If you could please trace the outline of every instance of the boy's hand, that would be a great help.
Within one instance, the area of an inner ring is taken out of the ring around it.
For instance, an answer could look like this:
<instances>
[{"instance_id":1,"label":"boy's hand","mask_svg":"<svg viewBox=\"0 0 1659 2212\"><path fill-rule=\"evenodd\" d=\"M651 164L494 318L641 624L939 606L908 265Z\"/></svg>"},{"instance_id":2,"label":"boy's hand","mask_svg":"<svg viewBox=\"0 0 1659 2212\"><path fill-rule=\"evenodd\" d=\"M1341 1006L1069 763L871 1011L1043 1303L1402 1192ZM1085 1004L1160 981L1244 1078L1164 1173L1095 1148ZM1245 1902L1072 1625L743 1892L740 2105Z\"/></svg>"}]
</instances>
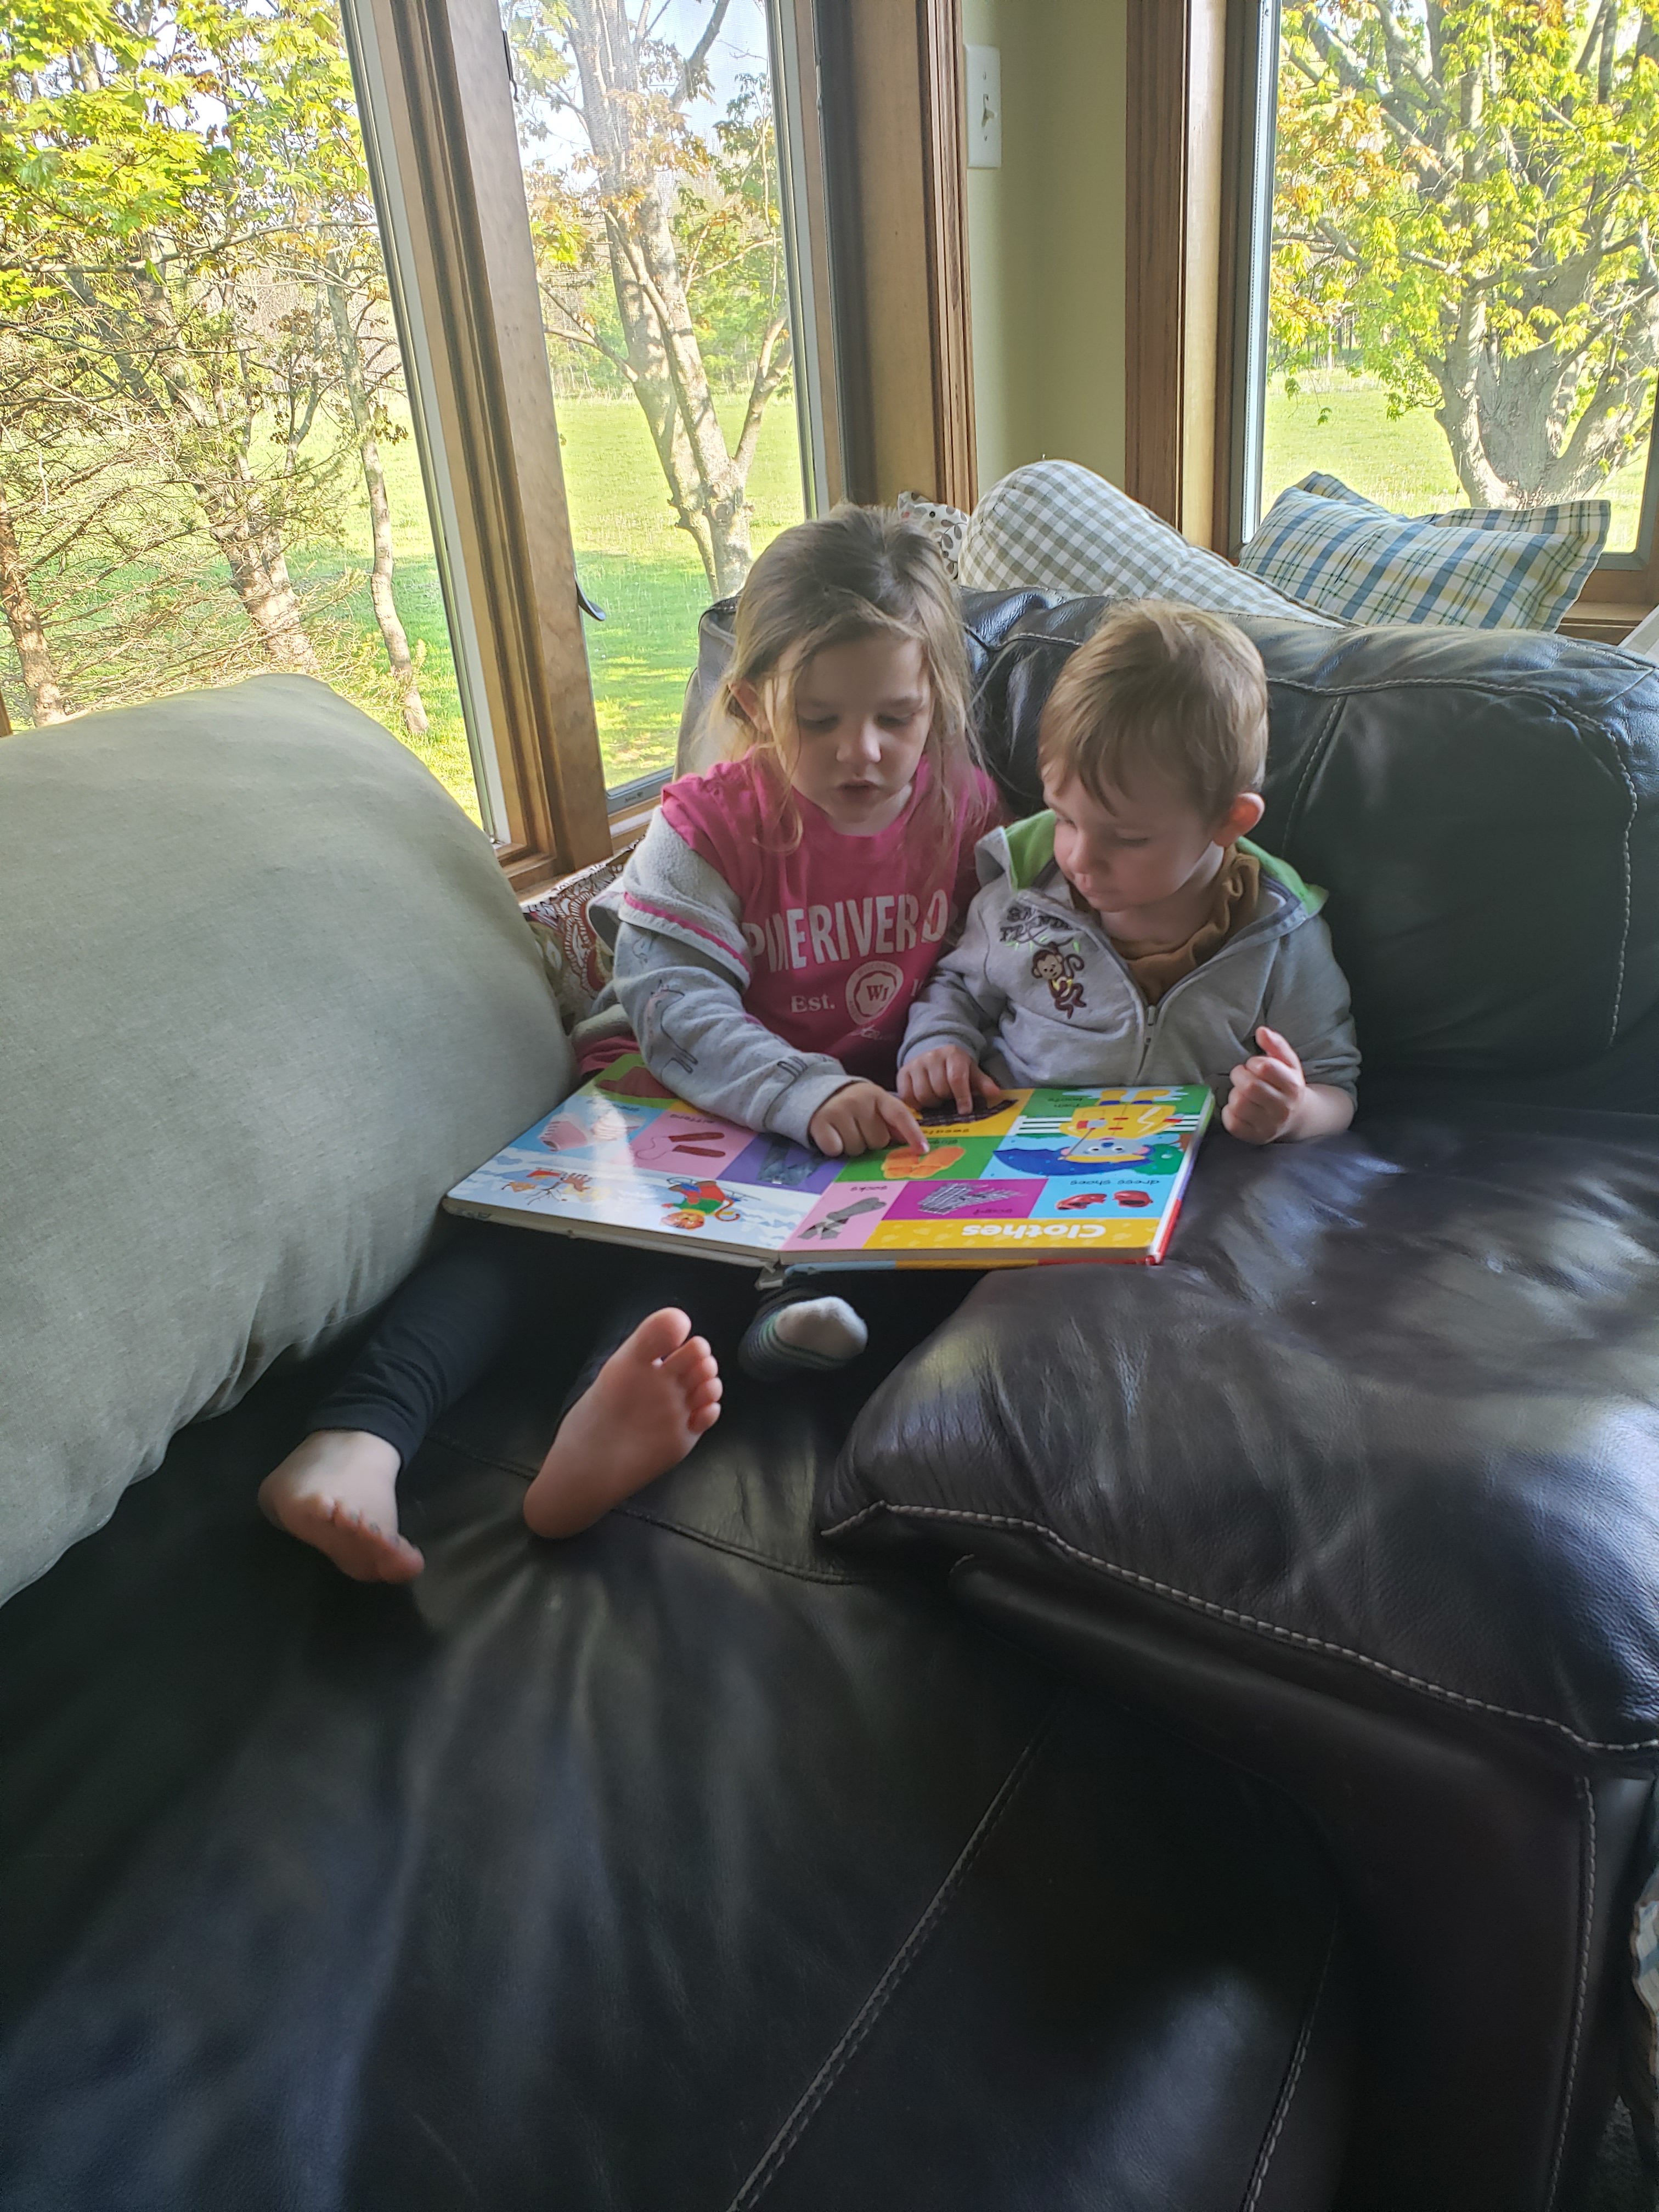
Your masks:
<instances>
[{"instance_id":1,"label":"boy's hand","mask_svg":"<svg viewBox=\"0 0 1659 2212\"><path fill-rule=\"evenodd\" d=\"M912 1107L922 1109L951 1100L963 1118L971 1113L975 1092L984 1098L1000 1097L1001 1087L985 1074L965 1050L954 1045L927 1049L911 1059L898 1071L897 1087L899 1097Z\"/></svg>"},{"instance_id":2,"label":"boy's hand","mask_svg":"<svg viewBox=\"0 0 1659 2212\"><path fill-rule=\"evenodd\" d=\"M807 1131L811 1144L830 1157L850 1157L897 1143L925 1153L928 1140L905 1101L867 1080L854 1080L837 1091L812 1116Z\"/></svg>"},{"instance_id":3,"label":"boy's hand","mask_svg":"<svg viewBox=\"0 0 1659 2212\"><path fill-rule=\"evenodd\" d=\"M1237 1138L1249 1144L1266 1145L1285 1135L1301 1113L1307 1096L1307 1085L1298 1057L1281 1035L1264 1026L1255 1033L1263 1051L1231 1070L1230 1095L1222 1114L1223 1127Z\"/></svg>"}]
</instances>

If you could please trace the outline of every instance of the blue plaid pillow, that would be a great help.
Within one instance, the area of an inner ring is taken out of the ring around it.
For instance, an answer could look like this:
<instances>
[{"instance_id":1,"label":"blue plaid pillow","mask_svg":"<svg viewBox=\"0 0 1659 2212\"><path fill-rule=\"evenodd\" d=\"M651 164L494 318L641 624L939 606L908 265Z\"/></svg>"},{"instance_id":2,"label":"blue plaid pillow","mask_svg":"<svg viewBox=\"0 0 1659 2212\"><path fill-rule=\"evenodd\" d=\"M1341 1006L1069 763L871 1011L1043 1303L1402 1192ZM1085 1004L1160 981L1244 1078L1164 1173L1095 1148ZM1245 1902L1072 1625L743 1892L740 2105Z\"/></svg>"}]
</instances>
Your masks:
<instances>
[{"instance_id":1,"label":"blue plaid pillow","mask_svg":"<svg viewBox=\"0 0 1659 2212\"><path fill-rule=\"evenodd\" d=\"M1334 477L1316 472L1281 493L1239 558L1242 569L1304 604L1348 623L1440 623L1480 628L1553 630L1567 613L1598 559L1610 526L1611 507L1607 500L1588 500L1527 510L1465 509L1415 518L1399 516L1352 491Z\"/></svg>"}]
</instances>

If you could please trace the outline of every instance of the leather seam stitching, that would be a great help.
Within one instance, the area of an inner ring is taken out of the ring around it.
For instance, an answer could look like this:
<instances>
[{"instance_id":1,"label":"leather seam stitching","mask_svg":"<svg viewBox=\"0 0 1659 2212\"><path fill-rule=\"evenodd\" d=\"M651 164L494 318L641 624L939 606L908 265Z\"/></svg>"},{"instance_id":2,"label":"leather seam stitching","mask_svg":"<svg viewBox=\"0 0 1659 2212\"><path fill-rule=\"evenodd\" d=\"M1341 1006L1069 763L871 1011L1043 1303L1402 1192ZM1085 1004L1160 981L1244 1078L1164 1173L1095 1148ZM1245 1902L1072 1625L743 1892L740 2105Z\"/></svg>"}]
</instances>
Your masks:
<instances>
[{"instance_id":1,"label":"leather seam stitching","mask_svg":"<svg viewBox=\"0 0 1659 2212\"><path fill-rule=\"evenodd\" d=\"M1289 2072L1276 2106L1268 2133L1258 2157L1255 2169L1242 2212L1255 2212L1306 2062L1336 1946L1337 1927L1334 1922L1311 2001L1298 2036Z\"/></svg>"},{"instance_id":2,"label":"leather seam stitching","mask_svg":"<svg viewBox=\"0 0 1659 2212\"><path fill-rule=\"evenodd\" d=\"M1451 681L1434 677L1380 677L1328 685L1291 675L1269 677L1269 687L1296 692L1306 697L1340 702L1347 697L1395 690L1431 690L1503 699L1536 695L1540 677L1550 672L1540 671L1506 678L1491 675ZM998 659L1016 643L1032 648L1062 649L1068 654L1083 641L1015 628L997 650ZM1630 679L1622 690L1612 695L1608 703L1619 704L1652 676L1654 665L1640 655L1625 654L1617 647L1608 647L1629 665ZM1326 617L1322 624L1339 640L1388 625L1345 624ZM1279 619L1257 611L1241 610L1246 619ZM1064 594L1060 599L1085 597L1090 594Z\"/></svg>"},{"instance_id":3,"label":"leather seam stitching","mask_svg":"<svg viewBox=\"0 0 1659 2212\"><path fill-rule=\"evenodd\" d=\"M1607 1741L1583 1737L1563 1722L1520 1709L1506 1707L1415 1675L1364 1653L1220 1604L1091 1553L1068 1541L1046 1523L1021 1517L938 1506L902 1505L881 1499L821 1531L827 1540L839 1538L876 1514L941 1520L1006 1528L1034 1535L1106 1575L1156 1595L1169 1599L1231 1626L1255 1632L1269 1638L1343 1659L1402 1686L1468 1709L1552 1731L1581 1750L1600 1753L1620 1754L1659 1749L1659 1737Z\"/></svg>"},{"instance_id":4,"label":"leather seam stitching","mask_svg":"<svg viewBox=\"0 0 1659 2212\"><path fill-rule=\"evenodd\" d=\"M1595 1896L1595 1820L1594 1796L1587 1778L1579 1777L1578 1784L1584 1808L1583 1902L1580 1917L1579 1960L1566 2077L1564 2087L1561 2114L1551 2167L1545 2212L1553 2212L1557 2199L1572 2108L1586 1999Z\"/></svg>"},{"instance_id":5,"label":"leather seam stitching","mask_svg":"<svg viewBox=\"0 0 1659 2212\"><path fill-rule=\"evenodd\" d=\"M1019 1754L946 1875L753 2170L732 2199L727 2212L744 2212L765 2193L841 2075L857 2054L909 1972L920 1952L950 1908L979 1856L1023 1787L1052 1729L1053 1708Z\"/></svg>"},{"instance_id":6,"label":"leather seam stitching","mask_svg":"<svg viewBox=\"0 0 1659 2212\"><path fill-rule=\"evenodd\" d=\"M1639 805L1634 782L1617 738L1611 740L1614 760L1630 801L1625 820L1621 848L1622 860L1623 927L1620 945L1608 1039L1609 1049L1617 1042L1626 973L1626 957L1632 924L1632 836Z\"/></svg>"},{"instance_id":7,"label":"leather seam stitching","mask_svg":"<svg viewBox=\"0 0 1659 2212\"><path fill-rule=\"evenodd\" d=\"M1324 722L1309 751L1303 770L1297 780L1285 820L1282 842L1287 842L1293 836L1303 809L1307 786L1316 767L1329 750L1337 721L1340 715L1342 701L1340 695L1333 702L1325 717Z\"/></svg>"}]
</instances>

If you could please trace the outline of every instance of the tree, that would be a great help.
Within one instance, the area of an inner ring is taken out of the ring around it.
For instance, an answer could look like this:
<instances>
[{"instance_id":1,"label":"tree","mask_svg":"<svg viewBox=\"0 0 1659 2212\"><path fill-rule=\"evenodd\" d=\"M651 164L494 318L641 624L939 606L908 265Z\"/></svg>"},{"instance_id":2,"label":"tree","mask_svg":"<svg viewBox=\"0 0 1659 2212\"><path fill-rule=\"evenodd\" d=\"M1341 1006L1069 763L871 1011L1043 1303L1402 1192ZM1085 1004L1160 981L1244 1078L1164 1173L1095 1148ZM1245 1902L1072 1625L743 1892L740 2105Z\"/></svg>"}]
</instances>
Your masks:
<instances>
[{"instance_id":1,"label":"tree","mask_svg":"<svg viewBox=\"0 0 1659 2212\"><path fill-rule=\"evenodd\" d=\"M537 103L566 109L580 119L589 150L590 184L532 163L526 177L550 337L592 348L624 380L643 411L679 526L694 539L715 597L736 591L751 563L745 484L767 406L788 374L790 357L769 100L760 79L741 87L710 147L690 125L687 107L708 87L707 59L728 13L731 0L713 0L706 24L689 53L659 37L648 7L622 0L501 0L524 100L525 137L535 141ZM738 436L729 445L718 418L706 347L711 339L738 360L748 395ZM608 301L593 303L586 278L602 263L610 278Z\"/></svg>"},{"instance_id":2,"label":"tree","mask_svg":"<svg viewBox=\"0 0 1659 2212\"><path fill-rule=\"evenodd\" d=\"M400 689L404 729L412 736L425 736L428 722L418 687L416 667L392 592L394 559L391 514L379 439L389 431L385 408L377 406L364 364L362 336L353 314L353 292L343 276L337 255L325 260L325 288L340 362L343 386L356 433L370 511L373 552L369 580L371 598L393 677Z\"/></svg>"},{"instance_id":3,"label":"tree","mask_svg":"<svg viewBox=\"0 0 1659 2212\"><path fill-rule=\"evenodd\" d=\"M41 495L26 550L15 526L0 585L30 692L38 720L48 698L26 672L41 663L42 610L28 586L54 566L56 628L98 639L108 677L96 696L119 694L119 655L137 644L164 654L171 673L203 680L240 672L242 658L189 568L201 556L177 494L218 550L267 665L323 673L288 565L293 538L337 538L344 455L355 449L368 494L373 538L369 591L410 733L427 729L414 661L392 596L392 540L380 445L402 433L386 404L398 372L375 219L333 0L30 0L0 24L0 424L39 465ZM63 497L102 472L98 496Z\"/></svg>"},{"instance_id":4,"label":"tree","mask_svg":"<svg viewBox=\"0 0 1659 2212\"><path fill-rule=\"evenodd\" d=\"M1393 411L1428 406L1445 432L1461 484L1474 504L1510 506L1586 495L1642 446L1650 418L1659 337L1659 11L1613 0L1301 0L1283 9L1270 325L1277 344L1294 361L1322 351L1338 325L1350 325L1364 366L1384 383Z\"/></svg>"},{"instance_id":5,"label":"tree","mask_svg":"<svg viewBox=\"0 0 1659 2212\"><path fill-rule=\"evenodd\" d=\"M369 592L410 736L424 736L428 729L414 658L394 599L394 539L380 444L407 434L385 404L399 368L375 213L355 112L354 88L333 7L289 7L269 30L262 58L258 98L240 118L238 152L268 200L274 258L293 283L324 302L336 356L329 398L342 401L360 460L370 514L372 544Z\"/></svg>"},{"instance_id":6,"label":"tree","mask_svg":"<svg viewBox=\"0 0 1659 2212\"><path fill-rule=\"evenodd\" d=\"M148 421L167 467L190 487L268 657L276 667L319 672L288 568L283 532L295 509L325 485L328 468L304 449L321 395L316 352L293 322L261 320L250 283L262 231L234 147L234 125L256 79L267 22L214 0L163 9L137 0L49 0L9 11L3 81L9 93L0 123L0 319L19 344L53 344L82 389L137 410ZM274 412L280 422L274 464L267 457L266 418Z\"/></svg>"},{"instance_id":7,"label":"tree","mask_svg":"<svg viewBox=\"0 0 1659 2212\"><path fill-rule=\"evenodd\" d=\"M66 719L64 690L34 597L28 569L17 540L3 489L0 489L0 593L30 702L32 718L37 726Z\"/></svg>"}]
</instances>

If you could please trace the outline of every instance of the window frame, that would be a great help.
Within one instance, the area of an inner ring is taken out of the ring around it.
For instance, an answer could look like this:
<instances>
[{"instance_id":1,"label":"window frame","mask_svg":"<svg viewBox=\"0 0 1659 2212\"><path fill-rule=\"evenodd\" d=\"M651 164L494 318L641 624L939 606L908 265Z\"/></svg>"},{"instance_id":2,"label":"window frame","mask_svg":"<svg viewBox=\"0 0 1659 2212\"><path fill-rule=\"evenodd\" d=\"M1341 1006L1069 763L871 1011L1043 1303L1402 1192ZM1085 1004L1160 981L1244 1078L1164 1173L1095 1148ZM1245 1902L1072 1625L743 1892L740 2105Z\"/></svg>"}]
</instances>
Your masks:
<instances>
[{"instance_id":1,"label":"window frame","mask_svg":"<svg viewBox=\"0 0 1659 2212\"><path fill-rule=\"evenodd\" d=\"M1267 349L1266 310L1277 111L1277 65L1280 0L1231 0L1228 6L1225 58L1218 103L1223 144L1217 330L1231 368L1214 393L1214 498L1209 543L1236 562L1245 541L1246 501L1253 480L1259 492ZM1637 550L1602 556L1560 627L1561 632L1617 644L1659 601L1659 404L1655 404ZM1133 135L1136 90L1132 60L1129 106ZM1170 15L1184 14L1194 0L1182 0Z\"/></svg>"},{"instance_id":2,"label":"window frame","mask_svg":"<svg viewBox=\"0 0 1659 2212\"><path fill-rule=\"evenodd\" d=\"M1197 544L1216 544L1214 478L1231 380L1221 374L1226 135L1223 86L1239 0L1163 0L1161 5L1128 9L1126 64L1125 489Z\"/></svg>"},{"instance_id":3,"label":"window frame","mask_svg":"<svg viewBox=\"0 0 1659 2212\"><path fill-rule=\"evenodd\" d=\"M341 0L422 459L439 511L441 573L486 808L507 878L523 898L629 842L647 821L661 778L606 793L514 110L510 55L495 0ZM905 489L970 507L975 497L965 195L965 116L961 0L767 0L781 161L790 178L784 241L797 343L805 505L811 513L845 497L890 500ZM927 317L891 315L889 301L926 296Z\"/></svg>"},{"instance_id":4,"label":"window frame","mask_svg":"<svg viewBox=\"0 0 1659 2212\"><path fill-rule=\"evenodd\" d=\"M526 898L638 835L667 773L606 792L514 115L510 55L495 0L341 0L423 464L439 514L443 583L482 795L505 874ZM839 495L839 412L811 287L825 288L829 263L817 102L802 98L799 70L790 67L804 23L811 36L811 0L769 0L775 95L793 188L786 240L793 303L809 334L797 400L811 427L807 501Z\"/></svg>"}]
</instances>

